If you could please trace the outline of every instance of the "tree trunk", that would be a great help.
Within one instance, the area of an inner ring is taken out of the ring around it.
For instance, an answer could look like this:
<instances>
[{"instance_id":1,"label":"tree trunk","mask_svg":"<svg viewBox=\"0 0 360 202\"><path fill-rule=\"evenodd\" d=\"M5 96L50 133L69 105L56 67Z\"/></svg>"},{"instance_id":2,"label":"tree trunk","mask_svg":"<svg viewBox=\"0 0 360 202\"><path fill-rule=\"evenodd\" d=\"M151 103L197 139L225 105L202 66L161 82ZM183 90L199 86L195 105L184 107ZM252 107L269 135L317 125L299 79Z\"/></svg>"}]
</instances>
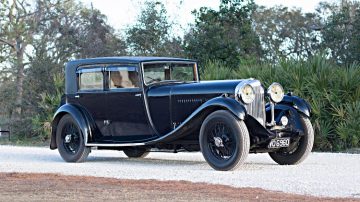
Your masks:
<instances>
[{"instance_id":1,"label":"tree trunk","mask_svg":"<svg viewBox=\"0 0 360 202\"><path fill-rule=\"evenodd\" d=\"M24 72L24 63L23 58L24 60L24 55L25 47L21 40L22 39L17 39L16 42L16 70L17 68L16 75L16 90L15 107L12 113L12 115L11 119L14 121L18 120L21 118L22 110L23 92Z\"/></svg>"}]
</instances>

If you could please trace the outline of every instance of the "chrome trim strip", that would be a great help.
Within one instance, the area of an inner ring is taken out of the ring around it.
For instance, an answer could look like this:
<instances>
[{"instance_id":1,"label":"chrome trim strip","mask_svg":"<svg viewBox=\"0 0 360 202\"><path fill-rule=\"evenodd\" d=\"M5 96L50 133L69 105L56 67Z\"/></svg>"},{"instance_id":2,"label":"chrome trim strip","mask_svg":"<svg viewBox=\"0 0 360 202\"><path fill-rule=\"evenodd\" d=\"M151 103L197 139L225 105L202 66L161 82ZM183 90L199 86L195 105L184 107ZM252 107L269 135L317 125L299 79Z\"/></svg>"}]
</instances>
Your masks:
<instances>
[{"instance_id":1,"label":"chrome trim strip","mask_svg":"<svg viewBox=\"0 0 360 202\"><path fill-rule=\"evenodd\" d=\"M154 140L153 140L146 142L145 143L145 144L149 144L154 143L161 140L165 139L170 136L177 132L179 130L189 122L190 122L192 118L200 113L204 108L208 107L208 105L204 105L204 104L199 107L188 117L179 125L172 131L163 136L160 137ZM237 118L241 118L239 119L244 120L245 118L245 116L241 116ZM217 97L216 97L212 99L219 98Z\"/></svg>"},{"instance_id":2,"label":"chrome trim strip","mask_svg":"<svg viewBox=\"0 0 360 202\"><path fill-rule=\"evenodd\" d=\"M104 144L88 143L84 145L86 146L102 146L106 147L106 146L110 147L115 146L113 147L120 146L141 146L153 144L167 138L175 133L179 130L187 123L196 115L199 114L197 113L203 109L200 107L202 109L199 109L199 108L188 117L184 122L179 125L173 130L165 135L153 140L148 141L143 143L123 143L114 144L112 143L108 144Z\"/></svg>"},{"instance_id":3,"label":"chrome trim strip","mask_svg":"<svg viewBox=\"0 0 360 202\"><path fill-rule=\"evenodd\" d=\"M90 73L97 72L101 72L103 71L103 67L99 67L98 65L94 65L93 67L89 66L88 68L79 68L76 72L77 74L82 73Z\"/></svg>"},{"instance_id":4,"label":"chrome trim strip","mask_svg":"<svg viewBox=\"0 0 360 202\"><path fill-rule=\"evenodd\" d=\"M143 86L142 89L143 97L145 108L149 123L152 129L153 129L157 136L159 136L160 135L155 126L153 122L152 118L150 114L150 111L148 101L148 97L146 91L145 93L145 89L144 85L145 85L143 69L144 69L144 63L141 63L141 69L142 71L140 72L141 76L141 82Z\"/></svg>"},{"instance_id":5,"label":"chrome trim strip","mask_svg":"<svg viewBox=\"0 0 360 202\"><path fill-rule=\"evenodd\" d=\"M116 143L118 144L114 143L105 144L103 143L89 143L85 144L85 146L94 147L98 146L105 147L116 147L120 146L124 147L129 146L143 146L146 144L144 143Z\"/></svg>"},{"instance_id":6,"label":"chrome trim strip","mask_svg":"<svg viewBox=\"0 0 360 202\"><path fill-rule=\"evenodd\" d=\"M162 140L167 138L172 135L178 131L185 125L195 116L202 110L204 109L204 106L202 105L198 108L188 117L179 125L173 130L165 135L153 140L146 142L144 143L146 144L150 144L155 143Z\"/></svg>"}]
</instances>

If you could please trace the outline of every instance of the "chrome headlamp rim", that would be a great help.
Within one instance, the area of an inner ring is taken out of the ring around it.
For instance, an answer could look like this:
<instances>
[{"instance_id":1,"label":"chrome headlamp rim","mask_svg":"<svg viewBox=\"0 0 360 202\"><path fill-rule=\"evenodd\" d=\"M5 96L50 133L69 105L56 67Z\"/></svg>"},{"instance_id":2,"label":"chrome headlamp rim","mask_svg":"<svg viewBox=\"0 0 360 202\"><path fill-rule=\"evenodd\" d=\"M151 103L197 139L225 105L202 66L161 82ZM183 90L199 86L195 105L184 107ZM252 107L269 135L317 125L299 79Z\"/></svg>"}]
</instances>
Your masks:
<instances>
[{"instance_id":1,"label":"chrome headlamp rim","mask_svg":"<svg viewBox=\"0 0 360 202\"><path fill-rule=\"evenodd\" d=\"M255 92L254 88L249 84L247 83L242 85L241 85L237 90L236 94L239 100L241 100L244 104L248 104L252 103L255 99ZM245 91L245 87L246 89L251 91L250 94L245 94L244 89Z\"/></svg>"},{"instance_id":2,"label":"chrome headlamp rim","mask_svg":"<svg viewBox=\"0 0 360 202\"><path fill-rule=\"evenodd\" d=\"M276 82L275 82L273 83L269 86L269 87L267 91L267 93L270 98L272 102L277 103L281 102L283 100L284 94L284 90L281 84L280 84Z\"/></svg>"}]
</instances>

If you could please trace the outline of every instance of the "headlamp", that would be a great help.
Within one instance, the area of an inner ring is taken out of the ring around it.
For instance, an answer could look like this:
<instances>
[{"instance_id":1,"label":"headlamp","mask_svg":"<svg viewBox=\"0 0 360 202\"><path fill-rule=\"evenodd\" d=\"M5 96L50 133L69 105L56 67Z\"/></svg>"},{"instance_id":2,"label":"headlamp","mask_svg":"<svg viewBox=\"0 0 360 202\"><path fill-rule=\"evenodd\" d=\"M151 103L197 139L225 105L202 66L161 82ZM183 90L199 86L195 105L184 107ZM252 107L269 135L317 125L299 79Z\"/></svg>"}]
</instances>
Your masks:
<instances>
[{"instance_id":1,"label":"headlamp","mask_svg":"<svg viewBox=\"0 0 360 202\"><path fill-rule=\"evenodd\" d=\"M270 85L268 89L267 93L270 97L271 100L275 103L281 102L284 96L284 91L282 86L278 83L274 83Z\"/></svg>"},{"instance_id":2,"label":"headlamp","mask_svg":"<svg viewBox=\"0 0 360 202\"><path fill-rule=\"evenodd\" d=\"M246 84L240 88L238 93L237 94L240 99L246 104L249 104L254 101L255 97L255 92L252 86L248 84Z\"/></svg>"}]
</instances>

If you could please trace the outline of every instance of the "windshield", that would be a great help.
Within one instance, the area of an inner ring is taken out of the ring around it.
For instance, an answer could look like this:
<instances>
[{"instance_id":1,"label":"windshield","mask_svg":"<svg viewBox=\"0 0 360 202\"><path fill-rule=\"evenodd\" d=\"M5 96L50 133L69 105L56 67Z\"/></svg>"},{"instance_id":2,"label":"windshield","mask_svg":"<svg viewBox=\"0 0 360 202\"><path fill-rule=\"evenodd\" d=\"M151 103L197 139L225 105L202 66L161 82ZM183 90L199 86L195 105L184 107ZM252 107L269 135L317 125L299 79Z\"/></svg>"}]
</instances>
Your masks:
<instances>
[{"instance_id":1,"label":"windshield","mask_svg":"<svg viewBox=\"0 0 360 202\"><path fill-rule=\"evenodd\" d=\"M147 63L149 64L144 64L144 80L146 85L163 82L190 82L197 81L197 76L196 67L195 63Z\"/></svg>"}]
</instances>

